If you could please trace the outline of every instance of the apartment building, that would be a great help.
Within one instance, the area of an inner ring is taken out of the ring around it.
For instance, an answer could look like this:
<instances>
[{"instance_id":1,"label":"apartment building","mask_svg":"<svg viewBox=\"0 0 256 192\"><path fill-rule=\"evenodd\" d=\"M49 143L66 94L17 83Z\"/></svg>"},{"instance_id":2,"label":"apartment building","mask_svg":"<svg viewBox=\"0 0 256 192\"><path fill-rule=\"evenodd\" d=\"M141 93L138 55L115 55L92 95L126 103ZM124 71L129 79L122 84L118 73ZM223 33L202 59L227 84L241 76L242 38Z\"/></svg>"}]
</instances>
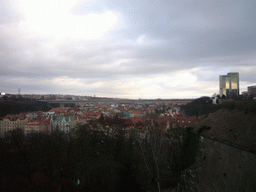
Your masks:
<instances>
[{"instance_id":1,"label":"apartment building","mask_svg":"<svg viewBox=\"0 0 256 192\"><path fill-rule=\"evenodd\" d=\"M24 133L26 134L35 133L50 133L50 119L44 119L40 121L29 122L25 125L24 129Z\"/></svg>"},{"instance_id":2,"label":"apartment building","mask_svg":"<svg viewBox=\"0 0 256 192\"><path fill-rule=\"evenodd\" d=\"M23 115L10 115L3 117L3 118L0 122L0 134L1 136L5 134L3 133L10 131L14 129L20 128L24 131L25 126L28 122L28 118L27 118Z\"/></svg>"}]
</instances>

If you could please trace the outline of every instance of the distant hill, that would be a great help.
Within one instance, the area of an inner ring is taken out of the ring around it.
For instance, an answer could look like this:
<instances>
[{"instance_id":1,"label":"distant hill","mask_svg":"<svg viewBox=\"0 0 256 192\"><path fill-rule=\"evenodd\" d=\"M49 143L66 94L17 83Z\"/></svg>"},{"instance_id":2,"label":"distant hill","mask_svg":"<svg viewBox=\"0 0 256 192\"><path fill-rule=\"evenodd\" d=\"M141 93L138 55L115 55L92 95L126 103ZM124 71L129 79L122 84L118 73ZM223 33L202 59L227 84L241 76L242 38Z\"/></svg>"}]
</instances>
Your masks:
<instances>
[{"instance_id":1,"label":"distant hill","mask_svg":"<svg viewBox=\"0 0 256 192\"><path fill-rule=\"evenodd\" d=\"M0 117L6 116L8 114L18 114L24 112L44 111L47 111L51 109L52 108L47 102L35 101L34 101L23 99L19 100L10 100L0 101Z\"/></svg>"}]
</instances>

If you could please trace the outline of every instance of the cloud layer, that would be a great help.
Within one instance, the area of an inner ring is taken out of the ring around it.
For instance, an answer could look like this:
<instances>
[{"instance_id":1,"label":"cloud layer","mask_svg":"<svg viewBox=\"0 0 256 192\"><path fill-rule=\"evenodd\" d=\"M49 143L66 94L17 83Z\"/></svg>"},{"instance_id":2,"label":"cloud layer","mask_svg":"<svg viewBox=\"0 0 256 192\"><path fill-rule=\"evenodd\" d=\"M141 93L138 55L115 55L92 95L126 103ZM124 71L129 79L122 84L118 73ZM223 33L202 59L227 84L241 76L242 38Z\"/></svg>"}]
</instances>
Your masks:
<instances>
[{"instance_id":1,"label":"cloud layer","mask_svg":"<svg viewBox=\"0 0 256 192\"><path fill-rule=\"evenodd\" d=\"M229 72L240 72L241 91L245 91L248 85L256 84L255 69L256 53L256 1L189 1L185 0L137 1L132 0L128 1L97 0L85 1L51 0L17 1L13 0L8 3L0 2L0 68L0 83L1 91L15 94L20 86L23 93L53 93L104 96L126 98L193 98L205 95L210 96L214 93L218 93L218 77Z\"/></svg>"}]
</instances>

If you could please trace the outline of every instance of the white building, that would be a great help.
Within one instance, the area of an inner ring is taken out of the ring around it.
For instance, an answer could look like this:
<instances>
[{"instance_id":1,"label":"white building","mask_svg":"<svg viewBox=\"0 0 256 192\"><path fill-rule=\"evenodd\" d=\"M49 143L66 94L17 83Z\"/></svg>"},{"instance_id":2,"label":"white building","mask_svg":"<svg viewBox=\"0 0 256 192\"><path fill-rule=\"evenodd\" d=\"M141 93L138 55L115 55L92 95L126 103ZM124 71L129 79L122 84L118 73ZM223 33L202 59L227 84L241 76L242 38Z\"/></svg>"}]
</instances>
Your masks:
<instances>
[{"instance_id":1,"label":"white building","mask_svg":"<svg viewBox=\"0 0 256 192\"><path fill-rule=\"evenodd\" d=\"M50 123L51 125L51 131L53 131L57 129L58 129L67 133L68 132L74 128L78 125L78 119L73 115L65 116L62 115L58 116L52 116L51 119Z\"/></svg>"}]
</instances>

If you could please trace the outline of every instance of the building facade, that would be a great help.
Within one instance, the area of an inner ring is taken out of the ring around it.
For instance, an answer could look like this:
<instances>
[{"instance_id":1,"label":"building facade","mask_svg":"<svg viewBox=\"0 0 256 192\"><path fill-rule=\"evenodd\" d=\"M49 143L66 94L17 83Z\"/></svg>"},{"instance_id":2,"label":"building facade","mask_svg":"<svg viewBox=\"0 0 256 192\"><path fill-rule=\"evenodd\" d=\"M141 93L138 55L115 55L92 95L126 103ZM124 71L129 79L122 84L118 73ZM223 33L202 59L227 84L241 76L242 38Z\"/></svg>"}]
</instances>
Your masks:
<instances>
[{"instance_id":1,"label":"building facade","mask_svg":"<svg viewBox=\"0 0 256 192\"><path fill-rule=\"evenodd\" d=\"M40 121L39 128L39 132L42 133L48 133L46 134L50 133L51 129L50 124L50 119L44 119Z\"/></svg>"},{"instance_id":2,"label":"building facade","mask_svg":"<svg viewBox=\"0 0 256 192\"><path fill-rule=\"evenodd\" d=\"M25 134L38 133L39 133L39 126L40 122L39 121L35 121L33 122L29 122L25 125L24 132Z\"/></svg>"},{"instance_id":3,"label":"building facade","mask_svg":"<svg viewBox=\"0 0 256 192\"><path fill-rule=\"evenodd\" d=\"M11 115L4 117L0 122L0 135L3 136L5 132L11 131L11 130L19 128L23 130L24 132L24 128L27 123L28 123L28 119L23 116L19 115L14 115L12 116Z\"/></svg>"},{"instance_id":4,"label":"building facade","mask_svg":"<svg viewBox=\"0 0 256 192\"><path fill-rule=\"evenodd\" d=\"M233 96L238 96L239 94L239 73L237 72L233 72L235 73L229 73L226 75L220 75L219 78L220 97L222 97L224 95L228 97Z\"/></svg>"},{"instance_id":5,"label":"building facade","mask_svg":"<svg viewBox=\"0 0 256 192\"><path fill-rule=\"evenodd\" d=\"M50 123L51 131L53 131L57 129L58 129L67 133L68 132L72 129L76 127L78 125L78 121L77 117L76 117L73 115L66 116L60 115L58 116L52 116L51 121L50 119Z\"/></svg>"},{"instance_id":6,"label":"building facade","mask_svg":"<svg viewBox=\"0 0 256 192\"><path fill-rule=\"evenodd\" d=\"M251 96L256 96L256 85L252 86L248 86L248 94L253 95Z\"/></svg>"},{"instance_id":7,"label":"building facade","mask_svg":"<svg viewBox=\"0 0 256 192\"><path fill-rule=\"evenodd\" d=\"M40 121L29 122L25 125L24 132L25 134L36 133L45 133L49 134L50 132L50 119L44 119Z\"/></svg>"}]
</instances>

